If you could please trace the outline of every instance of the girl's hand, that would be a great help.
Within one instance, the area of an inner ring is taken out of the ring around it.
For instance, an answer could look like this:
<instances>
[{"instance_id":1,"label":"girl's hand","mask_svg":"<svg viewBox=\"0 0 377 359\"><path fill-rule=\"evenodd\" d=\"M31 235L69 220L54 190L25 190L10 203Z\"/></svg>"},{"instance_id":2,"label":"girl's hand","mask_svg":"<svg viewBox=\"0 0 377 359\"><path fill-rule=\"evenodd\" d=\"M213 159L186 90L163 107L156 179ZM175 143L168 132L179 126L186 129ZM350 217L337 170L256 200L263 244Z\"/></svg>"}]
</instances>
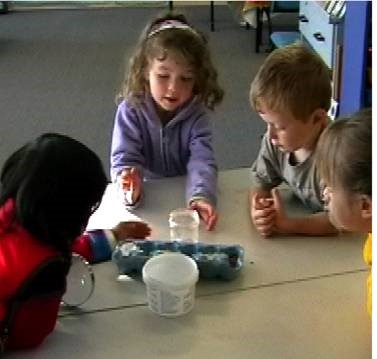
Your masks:
<instances>
[{"instance_id":1,"label":"girl's hand","mask_svg":"<svg viewBox=\"0 0 377 359\"><path fill-rule=\"evenodd\" d=\"M195 200L190 203L190 208L195 210L198 212L199 216L204 222L206 226L206 229L210 231L213 230L217 222L218 218L218 214L216 211L215 207L214 207L208 202L204 200L200 199L201 200Z\"/></svg>"},{"instance_id":2,"label":"girl's hand","mask_svg":"<svg viewBox=\"0 0 377 359\"><path fill-rule=\"evenodd\" d=\"M263 196L259 193L255 193L252 198L251 209L251 214L252 220L259 234L264 237L267 237L273 234L275 223L276 212L274 206L274 202L272 198Z\"/></svg>"},{"instance_id":3,"label":"girl's hand","mask_svg":"<svg viewBox=\"0 0 377 359\"><path fill-rule=\"evenodd\" d=\"M132 168L127 168L122 171L119 178L120 184L122 188L125 193L127 202L131 205L136 203L140 199L142 188L142 182L141 175L139 171L136 167L130 167Z\"/></svg>"},{"instance_id":4,"label":"girl's hand","mask_svg":"<svg viewBox=\"0 0 377 359\"><path fill-rule=\"evenodd\" d=\"M126 240L132 238L143 239L151 235L151 230L149 226L145 222L131 221L127 222L122 222L118 223L115 227L111 229L117 241Z\"/></svg>"}]
</instances>

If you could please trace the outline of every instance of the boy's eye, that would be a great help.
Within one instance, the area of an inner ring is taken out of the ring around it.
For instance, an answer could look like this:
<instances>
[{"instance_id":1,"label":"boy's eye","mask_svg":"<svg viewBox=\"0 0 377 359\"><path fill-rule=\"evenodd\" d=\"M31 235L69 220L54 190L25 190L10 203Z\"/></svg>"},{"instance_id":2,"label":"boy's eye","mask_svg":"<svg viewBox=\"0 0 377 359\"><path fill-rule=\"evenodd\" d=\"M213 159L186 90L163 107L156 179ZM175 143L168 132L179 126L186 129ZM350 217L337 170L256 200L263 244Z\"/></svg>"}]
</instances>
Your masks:
<instances>
[{"instance_id":1,"label":"boy's eye","mask_svg":"<svg viewBox=\"0 0 377 359\"><path fill-rule=\"evenodd\" d=\"M281 126L273 124L270 126L273 126L276 131L281 131L285 130L285 127L283 126Z\"/></svg>"},{"instance_id":2,"label":"boy's eye","mask_svg":"<svg viewBox=\"0 0 377 359\"><path fill-rule=\"evenodd\" d=\"M284 129L286 128L277 126L274 128L278 131L281 131L286 130Z\"/></svg>"},{"instance_id":3,"label":"boy's eye","mask_svg":"<svg viewBox=\"0 0 377 359\"><path fill-rule=\"evenodd\" d=\"M276 131L281 131L285 130L285 127L279 126L277 126L271 123L267 123L267 126L271 128Z\"/></svg>"}]
</instances>

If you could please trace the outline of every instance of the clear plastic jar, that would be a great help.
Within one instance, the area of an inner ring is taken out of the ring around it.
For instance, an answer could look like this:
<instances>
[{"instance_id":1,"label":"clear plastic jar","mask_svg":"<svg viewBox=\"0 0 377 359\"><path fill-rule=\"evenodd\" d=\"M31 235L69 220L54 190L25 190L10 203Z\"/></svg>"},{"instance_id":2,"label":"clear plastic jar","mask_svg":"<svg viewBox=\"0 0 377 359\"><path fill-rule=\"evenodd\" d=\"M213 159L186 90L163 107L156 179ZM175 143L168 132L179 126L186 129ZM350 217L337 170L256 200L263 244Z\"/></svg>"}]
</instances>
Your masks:
<instances>
[{"instance_id":1,"label":"clear plastic jar","mask_svg":"<svg viewBox=\"0 0 377 359\"><path fill-rule=\"evenodd\" d=\"M179 208L172 211L169 216L170 239L173 241L187 241L198 242L199 238L199 226L200 220L197 211L191 209L183 208Z\"/></svg>"}]
</instances>

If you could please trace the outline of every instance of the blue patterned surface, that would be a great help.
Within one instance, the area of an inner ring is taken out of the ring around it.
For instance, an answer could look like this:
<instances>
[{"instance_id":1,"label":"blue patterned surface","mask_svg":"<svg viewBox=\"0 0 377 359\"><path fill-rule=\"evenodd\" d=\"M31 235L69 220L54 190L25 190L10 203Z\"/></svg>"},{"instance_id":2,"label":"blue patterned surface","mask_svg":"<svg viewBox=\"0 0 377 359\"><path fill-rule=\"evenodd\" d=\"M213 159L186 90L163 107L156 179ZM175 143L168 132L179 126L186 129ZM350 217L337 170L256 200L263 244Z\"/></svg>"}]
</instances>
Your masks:
<instances>
[{"instance_id":1,"label":"blue patterned surface","mask_svg":"<svg viewBox=\"0 0 377 359\"><path fill-rule=\"evenodd\" d=\"M112 257L118 268L119 274L124 274L141 273L143 266L148 259L156 255L167 252L179 252L187 255L194 259L198 266L200 277L209 279L232 280L237 276L243 267L244 259L244 249L238 245L229 245L200 243L167 241L157 241L139 240L141 241L128 242L118 245L114 251Z\"/></svg>"}]
</instances>

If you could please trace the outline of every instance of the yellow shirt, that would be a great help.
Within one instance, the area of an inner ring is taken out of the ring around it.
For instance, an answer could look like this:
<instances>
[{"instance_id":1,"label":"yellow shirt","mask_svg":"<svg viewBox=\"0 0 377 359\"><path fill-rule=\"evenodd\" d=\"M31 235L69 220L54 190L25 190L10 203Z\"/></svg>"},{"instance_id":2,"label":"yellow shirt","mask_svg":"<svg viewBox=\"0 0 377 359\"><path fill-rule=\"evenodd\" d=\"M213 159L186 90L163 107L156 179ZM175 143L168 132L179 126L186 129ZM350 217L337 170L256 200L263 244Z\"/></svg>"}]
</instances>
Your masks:
<instances>
[{"instance_id":1,"label":"yellow shirt","mask_svg":"<svg viewBox=\"0 0 377 359\"><path fill-rule=\"evenodd\" d=\"M372 276L371 272L372 260L372 235L373 234L369 233L365 243L364 245L363 254L364 260L366 264L370 267L370 270L367 279L367 310L370 316L371 316L372 310Z\"/></svg>"}]
</instances>

